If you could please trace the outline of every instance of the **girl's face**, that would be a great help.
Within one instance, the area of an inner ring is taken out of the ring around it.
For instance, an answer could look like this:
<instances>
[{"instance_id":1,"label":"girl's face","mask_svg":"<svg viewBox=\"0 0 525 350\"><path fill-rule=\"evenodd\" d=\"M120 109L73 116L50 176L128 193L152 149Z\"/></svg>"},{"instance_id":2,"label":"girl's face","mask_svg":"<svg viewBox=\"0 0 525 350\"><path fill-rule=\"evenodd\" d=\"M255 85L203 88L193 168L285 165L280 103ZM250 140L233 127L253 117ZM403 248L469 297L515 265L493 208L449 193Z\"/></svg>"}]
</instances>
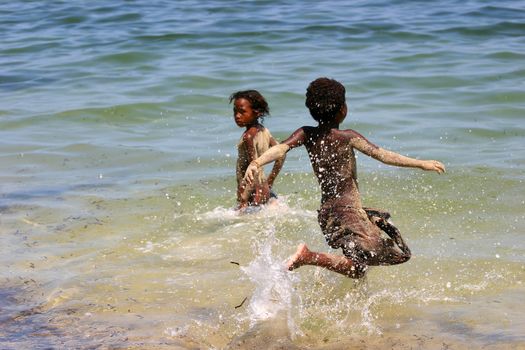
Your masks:
<instances>
[{"instance_id":1,"label":"girl's face","mask_svg":"<svg viewBox=\"0 0 525 350\"><path fill-rule=\"evenodd\" d=\"M239 127L247 127L252 125L256 123L259 116L259 112L253 110L250 102L246 99L242 98L237 98L239 99L235 99L233 113L234 111L234 119L236 123Z\"/></svg>"}]
</instances>

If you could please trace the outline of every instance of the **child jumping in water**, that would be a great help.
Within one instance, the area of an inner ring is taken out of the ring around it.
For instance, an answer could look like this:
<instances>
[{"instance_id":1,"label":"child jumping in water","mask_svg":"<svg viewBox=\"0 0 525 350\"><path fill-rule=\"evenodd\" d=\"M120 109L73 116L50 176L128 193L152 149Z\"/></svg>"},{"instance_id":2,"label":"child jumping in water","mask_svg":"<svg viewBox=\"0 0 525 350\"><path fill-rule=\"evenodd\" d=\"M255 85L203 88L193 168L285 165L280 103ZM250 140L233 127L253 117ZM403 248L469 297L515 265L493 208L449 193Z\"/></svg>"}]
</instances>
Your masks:
<instances>
[{"instance_id":1,"label":"child jumping in water","mask_svg":"<svg viewBox=\"0 0 525 350\"><path fill-rule=\"evenodd\" d=\"M256 176L252 178L249 185L243 179L244 174L250 163L270 148L278 144L267 129L261 124L261 120L264 116L269 114L269 108L267 103L263 96L256 90L247 90L233 93L230 97L230 101L234 106L233 110L235 123L240 127L245 129L237 146L238 150L238 156L236 168L237 186L237 199L238 205L237 209L241 210L249 206L256 206L268 203L271 197L276 197L271 190L275 179L280 171L284 161L284 155L276 159L272 171L266 179L261 169Z\"/></svg>"},{"instance_id":2,"label":"child jumping in water","mask_svg":"<svg viewBox=\"0 0 525 350\"><path fill-rule=\"evenodd\" d=\"M306 93L306 105L311 115L318 123L317 127L306 126L299 128L287 139L280 144L271 148L258 158L251 162L245 173L246 183L252 183L263 165L276 159L280 159L291 149L302 145L306 147L313 169L321 188L321 206L318 212L318 221L327 242L333 249L342 248L344 256L310 251L305 244L299 245L296 252L287 263L289 271L304 265L320 266L352 278L359 278L364 276L368 266L403 264L410 259L411 253L397 229L387 221L390 216L387 212L362 207L357 181L355 149L386 164L403 167L410 167L442 173L446 170L441 162L433 160L417 160L378 147L354 130L338 130L347 113L344 86L335 80L324 78L319 78L310 83ZM390 238L382 236L381 231L385 232Z\"/></svg>"}]
</instances>

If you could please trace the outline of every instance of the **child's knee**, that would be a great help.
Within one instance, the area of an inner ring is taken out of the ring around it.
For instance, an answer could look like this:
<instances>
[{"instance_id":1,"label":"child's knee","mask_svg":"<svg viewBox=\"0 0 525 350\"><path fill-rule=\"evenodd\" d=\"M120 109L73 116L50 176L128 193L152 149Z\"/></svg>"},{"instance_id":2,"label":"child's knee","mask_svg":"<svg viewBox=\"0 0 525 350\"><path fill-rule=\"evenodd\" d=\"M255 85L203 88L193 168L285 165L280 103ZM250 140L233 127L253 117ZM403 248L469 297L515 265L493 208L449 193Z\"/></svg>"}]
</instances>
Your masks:
<instances>
[{"instance_id":1,"label":"child's knee","mask_svg":"<svg viewBox=\"0 0 525 350\"><path fill-rule=\"evenodd\" d=\"M383 257L378 260L380 260L380 264L385 265L394 265L401 264L406 262L411 259L411 255L410 251L400 251L397 249L390 249L389 253L386 253Z\"/></svg>"},{"instance_id":2,"label":"child's knee","mask_svg":"<svg viewBox=\"0 0 525 350\"><path fill-rule=\"evenodd\" d=\"M407 245L405 244L403 244L401 248L402 251L405 257L406 257L406 261L408 261L411 257L411 251Z\"/></svg>"},{"instance_id":3,"label":"child's knee","mask_svg":"<svg viewBox=\"0 0 525 350\"><path fill-rule=\"evenodd\" d=\"M400 253L400 259L399 257L400 263L404 263L410 260L411 256L411 253L408 249L407 251L403 251L401 255Z\"/></svg>"}]
</instances>

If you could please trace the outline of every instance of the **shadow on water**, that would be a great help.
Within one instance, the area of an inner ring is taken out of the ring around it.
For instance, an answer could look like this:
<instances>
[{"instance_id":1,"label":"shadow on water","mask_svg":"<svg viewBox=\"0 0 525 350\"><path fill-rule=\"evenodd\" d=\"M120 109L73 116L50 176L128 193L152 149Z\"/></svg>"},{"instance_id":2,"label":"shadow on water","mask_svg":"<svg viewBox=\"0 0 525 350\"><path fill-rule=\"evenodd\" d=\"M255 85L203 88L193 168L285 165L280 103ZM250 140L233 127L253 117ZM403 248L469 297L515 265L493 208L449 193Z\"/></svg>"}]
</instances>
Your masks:
<instances>
[{"instance_id":1,"label":"shadow on water","mask_svg":"<svg viewBox=\"0 0 525 350\"><path fill-rule=\"evenodd\" d=\"M37 283L31 279L23 282L27 287L15 286L0 287L0 348L5 349L16 349L34 346L36 338L38 340L39 348L46 349L52 349L55 344L56 339L60 339L61 333L59 329L51 325L47 322L44 314L42 308L31 301L28 285Z\"/></svg>"},{"instance_id":2,"label":"shadow on water","mask_svg":"<svg viewBox=\"0 0 525 350\"><path fill-rule=\"evenodd\" d=\"M31 188L31 189L2 193L0 197L0 200L11 201L27 201L39 198L52 197L57 197L63 195L68 192L79 191L84 191L100 189L109 188L113 186L112 184L104 184L95 183L91 184L81 184L70 186L69 185L63 186L59 186L39 188Z\"/></svg>"},{"instance_id":3,"label":"shadow on water","mask_svg":"<svg viewBox=\"0 0 525 350\"><path fill-rule=\"evenodd\" d=\"M290 334L287 323L287 315L281 315L271 319L259 322L253 326L246 332L239 336L235 337L227 347L228 350L239 349L288 349L297 350L302 348L292 343Z\"/></svg>"},{"instance_id":4,"label":"shadow on water","mask_svg":"<svg viewBox=\"0 0 525 350\"><path fill-rule=\"evenodd\" d=\"M78 308L56 306L53 300L40 300L40 292L43 287L33 280L23 281L23 286L9 286L0 288L0 349L4 350L33 349L96 349L100 348L123 349L189 349L195 347L182 341L167 339L163 342L154 341L138 334L131 334L129 329L114 325L118 322L85 322L89 315Z\"/></svg>"},{"instance_id":5,"label":"shadow on water","mask_svg":"<svg viewBox=\"0 0 525 350\"><path fill-rule=\"evenodd\" d=\"M56 82L59 79L47 77L35 78L32 74L28 73L24 75L8 75L0 76L0 91L11 92L32 88L45 86Z\"/></svg>"}]
</instances>

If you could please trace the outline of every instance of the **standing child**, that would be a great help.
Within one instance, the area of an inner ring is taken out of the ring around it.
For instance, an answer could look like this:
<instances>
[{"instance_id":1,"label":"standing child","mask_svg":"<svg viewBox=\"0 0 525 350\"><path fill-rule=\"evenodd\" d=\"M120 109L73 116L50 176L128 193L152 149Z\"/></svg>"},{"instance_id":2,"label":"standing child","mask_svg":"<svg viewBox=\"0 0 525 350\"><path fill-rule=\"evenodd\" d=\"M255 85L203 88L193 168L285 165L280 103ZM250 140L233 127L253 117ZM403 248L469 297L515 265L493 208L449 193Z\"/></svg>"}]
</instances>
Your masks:
<instances>
[{"instance_id":1,"label":"standing child","mask_svg":"<svg viewBox=\"0 0 525 350\"><path fill-rule=\"evenodd\" d=\"M287 139L277 146L273 147L251 163L245 174L246 182L251 183L263 165L273 160L281 158L291 149L302 145L306 147L313 169L321 188L321 206L318 212L318 221L327 242L333 249L342 248L344 256L310 251L305 244L299 245L295 253L288 262L288 269L292 270L303 265L320 266L352 278L360 278L364 275L368 266L400 264L409 260L411 254L397 229L386 220L391 216L386 212L362 207L357 181L355 149L386 164L403 167L410 167L442 173L446 170L443 164L434 160L417 160L378 147L354 130L339 130L339 126L347 115L344 86L335 80L321 77L310 83L306 95L306 103L311 115L318 123L317 127L306 126L299 128ZM381 230L385 232L390 238L382 237Z\"/></svg>"},{"instance_id":2,"label":"standing child","mask_svg":"<svg viewBox=\"0 0 525 350\"><path fill-rule=\"evenodd\" d=\"M263 96L256 90L247 90L233 93L230 97L230 103L233 103L234 118L237 125L245 129L237 146L238 150L238 156L236 168L237 186L237 195L238 209L243 209L248 206L256 206L267 203L271 197L276 197L271 191L274 181L281 169L284 161L284 156L276 158L272 171L266 179L261 169L248 185L243 179L244 174L249 164L271 147L278 144L267 129L261 123L262 118L269 113L269 108L267 103Z\"/></svg>"}]
</instances>

